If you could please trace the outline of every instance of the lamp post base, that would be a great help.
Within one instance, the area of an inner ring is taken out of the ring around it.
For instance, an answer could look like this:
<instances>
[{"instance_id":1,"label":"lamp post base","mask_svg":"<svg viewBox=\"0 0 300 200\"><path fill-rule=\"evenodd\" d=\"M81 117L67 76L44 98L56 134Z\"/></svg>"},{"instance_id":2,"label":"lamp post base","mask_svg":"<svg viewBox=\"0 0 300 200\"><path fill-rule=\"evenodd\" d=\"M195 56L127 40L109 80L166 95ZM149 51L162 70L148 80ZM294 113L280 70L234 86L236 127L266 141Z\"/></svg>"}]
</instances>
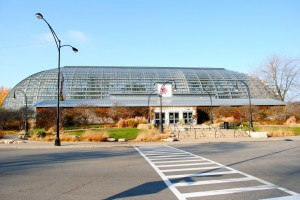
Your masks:
<instances>
[{"instance_id":1,"label":"lamp post base","mask_svg":"<svg viewBox=\"0 0 300 200\"><path fill-rule=\"evenodd\" d=\"M61 146L60 140L61 139L57 138L55 140L55 146Z\"/></svg>"}]
</instances>

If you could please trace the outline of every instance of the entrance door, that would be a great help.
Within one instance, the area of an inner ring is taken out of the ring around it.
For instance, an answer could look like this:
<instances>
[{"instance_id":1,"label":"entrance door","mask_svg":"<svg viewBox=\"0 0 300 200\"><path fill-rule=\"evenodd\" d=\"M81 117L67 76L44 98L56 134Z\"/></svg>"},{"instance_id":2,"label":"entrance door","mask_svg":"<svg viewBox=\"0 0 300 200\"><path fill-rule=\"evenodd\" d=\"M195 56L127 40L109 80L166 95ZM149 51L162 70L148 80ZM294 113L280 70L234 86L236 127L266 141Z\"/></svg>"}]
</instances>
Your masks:
<instances>
[{"instance_id":1,"label":"entrance door","mask_svg":"<svg viewBox=\"0 0 300 200\"><path fill-rule=\"evenodd\" d=\"M202 110L197 110L197 124L201 124L204 123L204 122L209 120L209 116L207 112L205 112Z\"/></svg>"}]
</instances>

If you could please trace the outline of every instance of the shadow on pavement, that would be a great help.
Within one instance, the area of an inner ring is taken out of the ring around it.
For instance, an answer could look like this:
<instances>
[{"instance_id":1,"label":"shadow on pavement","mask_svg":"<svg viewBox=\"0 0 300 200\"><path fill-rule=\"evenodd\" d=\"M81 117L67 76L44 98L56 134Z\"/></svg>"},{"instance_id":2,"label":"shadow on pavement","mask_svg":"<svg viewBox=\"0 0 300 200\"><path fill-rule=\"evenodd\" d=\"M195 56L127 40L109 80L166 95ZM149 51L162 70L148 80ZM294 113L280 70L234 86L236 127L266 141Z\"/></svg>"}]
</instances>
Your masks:
<instances>
[{"instance_id":1,"label":"shadow on pavement","mask_svg":"<svg viewBox=\"0 0 300 200\"><path fill-rule=\"evenodd\" d=\"M166 183L165 185L164 181L154 181L152 182L144 183L142 184L127 190L112 196L105 199L106 200L120 199L121 198L134 197L146 195L154 194L159 192L167 188Z\"/></svg>"},{"instance_id":2,"label":"shadow on pavement","mask_svg":"<svg viewBox=\"0 0 300 200\"><path fill-rule=\"evenodd\" d=\"M0 171L18 171L35 168L36 167L40 167L44 165L48 165L52 164L72 162L82 160L99 159L115 157L123 157L135 155L138 155L138 152L133 149L124 149L127 151L121 150L115 151L110 149L106 150L92 150L88 151L84 150L61 152L49 153L47 152L43 153L39 152L39 154L28 154L24 156L19 156L4 162L0 160Z\"/></svg>"}]
</instances>

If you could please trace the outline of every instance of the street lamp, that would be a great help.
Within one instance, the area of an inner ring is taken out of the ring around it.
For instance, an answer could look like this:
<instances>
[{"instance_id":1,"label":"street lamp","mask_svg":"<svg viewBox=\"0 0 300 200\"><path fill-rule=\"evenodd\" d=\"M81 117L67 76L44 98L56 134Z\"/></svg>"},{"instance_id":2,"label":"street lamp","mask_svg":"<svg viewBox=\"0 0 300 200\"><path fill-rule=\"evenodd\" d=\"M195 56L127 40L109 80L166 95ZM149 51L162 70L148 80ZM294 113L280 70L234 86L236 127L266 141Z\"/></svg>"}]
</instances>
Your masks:
<instances>
[{"instance_id":1,"label":"street lamp","mask_svg":"<svg viewBox=\"0 0 300 200\"><path fill-rule=\"evenodd\" d=\"M22 93L23 93L23 94L25 98L25 138L28 138L29 137L28 124L28 111L27 100L27 96L25 92L21 90L17 89L18 90L14 90L13 99L16 99L16 93L14 92L18 91Z\"/></svg>"},{"instance_id":2,"label":"street lamp","mask_svg":"<svg viewBox=\"0 0 300 200\"><path fill-rule=\"evenodd\" d=\"M57 83L57 108L56 119L57 129L56 133L55 146L60 146L59 129L59 122L60 114L59 110L60 92L60 52L62 47L71 47L74 53L78 53L78 49L70 45L61 45L61 41L58 37L53 29L47 21L46 21L41 13L36 13L35 16L39 19L43 20L48 26L52 34L56 44L58 52L58 66Z\"/></svg>"},{"instance_id":3,"label":"street lamp","mask_svg":"<svg viewBox=\"0 0 300 200\"><path fill-rule=\"evenodd\" d=\"M150 124L151 120L150 106L150 99L153 94L154 96L154 92L155 93L158 91L153 91L149 94L148 99L148 124Z\"/></svg>"},{"instance_id":4,"label":"street lamp","mask_svg":"<svg viewBox=\"0 0 300 200\"><path fill-rule=\"evenodd\" d=\"M244 84L246 86L248 95L249 103L249 131L252 130L253 130L253 124L252 115L251 100L251 96L250 92L249 87L245 81L241 80L237 80L236 83L236 87L235 91L239 91L238 88L238 82L240 82Z\"/></svg>"},{"instance_id":5,"label":"street lamp","mask_svg":"<svg viewBox=\"0 0 300 200\"><path fill-rule=\"evenodd\" d=\"M162 84L160 90L159 96L160 100L160 114L159 118L160 116L159 121L160 121L159 128L160 133L163 133L163 129L162 116L162 92L163 88L165 85L166 84L171 82L173 86L173 82L174 84L174 91L176 91L177 90L176 83L174 80L169 80L163 83ZM154 85L158 83L159 83L161 82L158 82L154 83Z\"/></svg>"}]
</instances>

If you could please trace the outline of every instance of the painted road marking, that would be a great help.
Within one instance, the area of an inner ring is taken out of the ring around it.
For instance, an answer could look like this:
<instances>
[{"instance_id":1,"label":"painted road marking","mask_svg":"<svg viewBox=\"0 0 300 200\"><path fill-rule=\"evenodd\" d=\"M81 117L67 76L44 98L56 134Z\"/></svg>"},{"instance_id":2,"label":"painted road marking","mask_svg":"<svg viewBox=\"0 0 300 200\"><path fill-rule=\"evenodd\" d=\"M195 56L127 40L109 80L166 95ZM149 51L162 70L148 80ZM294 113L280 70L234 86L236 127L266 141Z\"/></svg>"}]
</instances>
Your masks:
<instances>
[{"instance_id":1,"label":"painted road marking","mask_svg":"<svg viewBox=\"0 0 300 200\"><path fill-rule=\"evenodd\" d=\"M173 161L175 160L170 161L166 161L152 162L156 164L159 163L168 163L183 162L194 162L203 161L205 160L201 159L195 157L195 158L191 160L192 159L186 160L177 160Z\"/></svg>"},{"instance_id":2,"label":"painted road marking","mask_svg":"<svg viewBox=\"0 0 300 200\"><path fill-rule=\"evenodd\" d=\"M165 183L178 199L183 200L194 197L202 197L215 195L234 194L232 193L252 192L266 190L272 190L277 189L295 197L299 194L268 182L253 176L205 158L170 146L159 146L161 147L141 148L134 147L157 172ZM247 187L219 189L217 190L201 191L182 193L177 189L184 187L207 185L222 184L238 182L246 182L248 181L256 181L263 185ZM231 174L238 174L244 177L236 178L232 178L209 180L202 180L205 177L212 176L222 177L222 175L229 175ZM188 178L191 177L197 177L201 180L179 182L174 182L175 179ZM210 170L196 173L183 173L194 170ZM217 170L220 169L224 169L228 171L214 172L212 171ZM182 172L182 174L171 174L175 172ZM188 167L190 166L200 166L198 167ZM212 166L204 166L206 165L214 165Z\"/></svg>"},{"instance_id":3,"label":"painted road marking","mask_svg":"<svg viewBox=\"0 0 300 200\"><path fill-rule=\"evenodd\" d=\"M155 159L149 158L149 159L153 161L164 160L164 161L173 160L182 160L184 158L193 159L191 158L195 158L199 159L197 157L191 156L187 156L185 157L179 157L165 158L161 159L163 158L153 158Z\"/></svg>"},{"instance_id":4,"label":"painted road marking","mask_svg":"<svg viewBox=\"0 0 300 200\"><path fill-rule=\"evenodd\" d=\"M243 177L245 178L234 178L228 179L214 180L198 181L179 183L175 183L174 186L176 187L193 186L200 185L215 184L222 183L239 182L248 181L255 180L255 179L247 177Z\"/></svg>"},{"instance_id":5,"label":"painted road marking","mask_svg":"<svg viewBox=\"0 0 300 200\"><path fill-rule=\"evenodd\" d=\"M203 162L201 163L193 163L179 164L164 165L158 165L156 166L160 168L169 167L174 167L183 166L187 166L202 165L208 165L213 163L207 162Z\"/></svg>"},{"instance_id":6,"label":"painted road marking","mask_svg":"<svg viewBox=\"0 0 300 200\"><path fill-rule=\"evenodd\" d=\"M188 174L172 175L166 176L167 178L172 179L179 178L194 177L212 176L224 175L229 174L237 173L239 172L231 171L227 171L223 172L214 172L200 173Z\"/></svg>"},{"instance_id":7,"label":"painted road marking","mask_svg":"<svg viewBox=\"0 0 300 200\"><path fill-rule=\"evenodd\" d=\"M246 192L250 191L261 190L276 189L276 187L271 185L259 185L261 186L246 187L240 188L236 188L220 190L215 190L204 192L199 192L187 193L183 193L183 195L185 198L198 197L209 196L216 195L220 195L236 193Z\"/></svg>"},{"instance_id":8,"label":"painted road marking","mask_svg":"<svg viewBox=\"0 0 300 200\"><path fill-rule=\"evenodd\" d=\"M163 172L170 172L185 171L189 171L198 170L213 169L222 169L222 167L217 167L213 166L211 167L202 167L190 168L186 168L174 169L160 170Z\"/></svg>"},{"instance_id":9,"label":"painted road marking","mask_svg":"<svg viewBox=\"0 0 300 200\"><path fill-rule=\"evenodd\" d=\"M171 153L156 154L152 153L150 154L145 154L143 155L154 157L162 157L166 156L166 154L169 156L169 155L172 156L180 156L184 155L184 156L189 154L183 153Z\"/></svg>"}]
</instances>

